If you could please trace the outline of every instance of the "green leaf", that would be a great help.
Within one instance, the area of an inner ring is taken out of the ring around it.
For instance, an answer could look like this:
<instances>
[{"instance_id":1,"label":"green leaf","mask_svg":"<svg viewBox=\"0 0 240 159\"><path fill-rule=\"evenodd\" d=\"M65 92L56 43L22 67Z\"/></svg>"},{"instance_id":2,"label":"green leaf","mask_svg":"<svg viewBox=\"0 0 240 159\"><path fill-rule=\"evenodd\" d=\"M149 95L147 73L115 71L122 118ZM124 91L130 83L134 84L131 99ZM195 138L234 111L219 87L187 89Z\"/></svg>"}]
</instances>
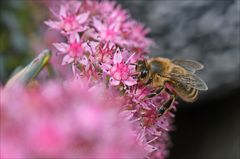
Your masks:
<instances>
[{"instance_id":1,"label":"green leaf","mask_svg":"<svg viewBox=\"0 0 240 159\"><path fill-rule=\"evenodd\" d=\"M35 78L48 63L50 59L51 55L51 54L50 50L44 50L29 64L14 75L9 79L6 85L6 87L7 87L15 83L21 82L19 83L27 84Z\"/></svg>"}]
</instances>

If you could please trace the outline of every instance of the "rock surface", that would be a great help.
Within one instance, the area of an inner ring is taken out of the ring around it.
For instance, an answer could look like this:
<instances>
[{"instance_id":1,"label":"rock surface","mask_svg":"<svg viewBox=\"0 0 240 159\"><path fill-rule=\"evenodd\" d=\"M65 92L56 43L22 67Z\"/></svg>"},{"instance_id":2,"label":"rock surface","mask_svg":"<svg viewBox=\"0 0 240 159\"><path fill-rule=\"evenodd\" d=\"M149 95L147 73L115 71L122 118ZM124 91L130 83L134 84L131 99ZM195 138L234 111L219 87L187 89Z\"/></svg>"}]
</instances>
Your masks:
<instances>
[{"instance_id":1,"label":"rock surface","mask_svg":"<svg viewBox=\"0 0 240 159\"><path fill-rule=\"evenodd\" d=\"M171 0L152 0L148 1L144 0L119 0L119 3L131 13L132 17L146 24L151 30L150 36L156 41L157 45L155 48L152 48L152 56L162 56L172 58L186 58L199 61L205 65L205 69L198 73L207 83L209 87L208 93L204 93L206 97L219 97L240 86L240 6L240 1L236 0L210 0L192 1L187 0L183 1Z\"/></svg>"}]
</instances>

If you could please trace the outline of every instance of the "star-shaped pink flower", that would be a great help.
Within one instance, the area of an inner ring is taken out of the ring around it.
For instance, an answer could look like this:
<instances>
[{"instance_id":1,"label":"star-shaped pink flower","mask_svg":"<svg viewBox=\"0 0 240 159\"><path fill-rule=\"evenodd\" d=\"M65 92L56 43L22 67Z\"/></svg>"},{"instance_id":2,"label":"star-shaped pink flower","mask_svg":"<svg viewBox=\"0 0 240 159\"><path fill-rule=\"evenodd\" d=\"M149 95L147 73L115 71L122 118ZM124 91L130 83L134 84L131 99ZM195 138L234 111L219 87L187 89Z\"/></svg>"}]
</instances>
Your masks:
<instances>
[{"instance_id":1,"label":"star-shaped pink flower","mask_svg":"<svg viewBox=\"0 0 240 159\"><path fill-rule=\"evenodd\" d=\"M94 19L93 21L93 25L96 29L98 32L99 39L98 40L109 42L113 42L118 44L121 43L121 35L120 24L119 22L115 22L108 24L106 24L97 19Z\"/></svg>"},{"instance_id":2,"label":"star-shaped pink flower","mask_svg":"<svg viewBox=\"0 0 240 159\"><path fill-rule=\"evenodd\" d=\"M83 56L87 46L86 42L81 41L79 34L75 33L76 34L71 34L69 37L69 42L67 43L55 43L53 44L58 51L62 54L66 54L63 59L62 64L63 65L71 63L75 61L79 61Z\"/></svg>"},{"instance_id":3,"label":"star-shaped pink flower","mask_svg":"<svg viewBox=\"0 0 240 159\"><path fill-rule=\"evenodd\" d=\"M133 70L129 64L128 65L129 58L126 63L124 61L122 53L118 49L114 55L113 60L113 65L105 64L102 65L103 70L107 72L111 77L110 78L110 84L114 86L116 86L120 84L121 82L126 85L128 86L132 86L136 84L137 82L136 80L132 78ZM131 55L130 59L132 57Z\"/></svg>"},{"instance_id":4,"label":"star-shaped pink flower","mask_svg":"<svg viewBox=\"0 0 240 159\"><path fill-rule=\"evenodd\" d=\"M87 28L86 21L87 21L89 16L89 12L87 12L79 14L79 9L81 5L81 3L76 1L72 1L72 3L68 3L65 5L61 5L59 13L54 13L58 20L57 21L51 20L45 21L45 24L49 26L54 29L59 30L64 34L70 34L74 32L82 32L86 30Z\"/></svg>"}]
</instances>

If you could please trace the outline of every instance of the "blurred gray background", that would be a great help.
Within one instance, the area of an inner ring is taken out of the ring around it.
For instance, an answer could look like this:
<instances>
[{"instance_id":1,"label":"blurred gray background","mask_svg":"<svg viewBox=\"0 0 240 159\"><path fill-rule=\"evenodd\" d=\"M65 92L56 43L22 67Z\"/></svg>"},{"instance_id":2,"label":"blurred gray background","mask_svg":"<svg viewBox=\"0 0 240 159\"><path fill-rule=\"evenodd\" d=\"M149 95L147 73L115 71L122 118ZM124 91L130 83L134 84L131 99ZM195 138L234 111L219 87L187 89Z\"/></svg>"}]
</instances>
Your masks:
<instances>
[{"instance_id":1,"label":"blurred gray background","mask_svg":"<svg viewBox=\"0 0 240 159\"><path fill-rule=\"evenodd\" d=\"M149 37L153 38L157 43L157 47L152 48L152 52L151 56L161 56L171 58L185 58L199 61L205 65L205 69L197 74L206 81L209 87L209 91L201 93L200 99L196 103L192 104L180 103L176 117L176 131L172 133L172 137L173 145L171 149L171 154L169 158L174 159L239 159L240 145L239 131L240 115L240 34L240 0L119 0L119 3L131 13L132 17L146 24L151 30Z\"/></svg>"}]
</instances>

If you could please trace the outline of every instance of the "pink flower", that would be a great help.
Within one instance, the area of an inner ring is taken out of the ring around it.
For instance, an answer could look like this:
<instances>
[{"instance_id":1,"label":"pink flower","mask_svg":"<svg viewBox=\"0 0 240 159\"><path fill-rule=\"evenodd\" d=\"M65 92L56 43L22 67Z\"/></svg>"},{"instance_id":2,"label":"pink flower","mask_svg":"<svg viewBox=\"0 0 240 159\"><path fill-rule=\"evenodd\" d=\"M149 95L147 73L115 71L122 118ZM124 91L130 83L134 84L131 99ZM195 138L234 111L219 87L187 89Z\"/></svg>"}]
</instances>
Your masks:
<instances>
[{"instance_id":1,"label":"pink flower","mask_svg":"<svg viewBox=\"0 0 240 159\"><path fill-rule=\"evenodd\" d=\"M120 23L124 23L129 17L129 15L127 11L123 9L122 8L120 5L116 4L116 2L114 1L104 1L100 3L99 2L97 9L100 14L101 19L107 24L116 23L116 22Z\"/></svg>"},{"instance_id":2,"label":"pink flower","mask_svg":"<svg viewBox=\"0 0 240 159\"><path fill-rule=\"evenodd\" d=\"M130 57L125 63L123 57L122 53L124 52L120 52L119 48L115 53L113 57L113 65L105 64L102 65L103 70L107 72L110 76L110 84L114 86L116 86L120 84L121 82L126 85L128 86L132 86L136 84L137 82L132 76L134 70L135 69L128 64L129 60L130 62L131 55Z\"/></svg>"},{"instance_id":3,"label":"pink flower","mask_svg":"<svg viewBox=\"0 0 240 159\"><path fill-rule=\"evenodd\" d=\"M57 17L58 21L55 21L51 20L45 21L45 24L49 26L54 29L59 30L64 34L69 34L75 32L82 32L86 30L87 28L86 21L87 21L89 16L89 12L81 13L79 15L79 11L81 4L82 3L75 1L71 1L67 3L66 3L60 7L59 13L57 13L53 12L56 17Z\"/></svg>"},{"instance_id":4,"label":"pink flower","mask_svg":"<svg viewBox=\"0 0 240 159\"><path fill-rule=\"evenodd\" d=\"M75 61L77 61L82 57L83 57L85 49L87 46L87 44L81 41L80 36L76 33L72 34L70 34L69 39L69 43L55 43L53 44L58 51L62 54L68 54L64 56L62 63L63 65L71 63Z\"/></svg>"},{"instance_id":5,"label":"pink flower","mask_svg":"<svg viewBox=\"0 0 240 159\"><path fill-rule=\"evenodd\" d=\"M79 81L75 81L62 83L55 81L29 88L25 88L20 85L16 85L10 88L1 90L2 99L0 105L0 131L1 135L0 146L0 158L142 158L146 155L146 151L138 140L137 135L128 121L119 116L119 111L121 100L112 92L99 85L89 88L88 86L89 82L82 79ZM113 99L110 102L109 98Z\"/></svg>"},{"instance_id":6,"label":"pink flower","mask_svg":"<svg viewBox=\"0 0 240 159\"><path fill-rule=\"evenodd\" d=\"M121 23L117 22L109 23L111 24L106 24L97 19L94 19L93 21L93 25L96 29L98 32L98 34L100 39L99 40L107 42L121 43L121 32L120 27Z\"/></svg>"},{"instance_id":7,"label":"pink flower","mask_svg":"<svg viewBox=\"0 0 240 159\"><path fill-rule=\"evenodd\" d=\"M89 51L89 47L86 42L83 42L80 38L79 34L77 33L72 33L74 34L70 34L69 38L68 43L55 43L53 44L55 47L60 53L61 54L67 54L63 57L62 64L62 65L71 64L72 64L72 70L75 76L78 74L79 76L79 72L77 68L76 67L77 64L81 64L85 66L87 70L90 66L90 65L86 56L85 57L85 52Z\"/></svg>"},{"instance_id":8,"label":"pink flower","mask_svg":"<svg viewBox=\"0 0 240 159\"><path fill-rule=\"evenodd\" d=\"M103 2L99 3L97 8L98 10L98 12L100 12L102 16L106 16L110 14L114 9L116 5L116 2L114 1L101 1Z\"/></svg>"},{"instance_id":9,"label":"pink flower","mask_svg":"<svg viewBox=\"0 0 240 159\"><path fill-rule=\"evenodd\" d=\"M110 62L113 55L116 50L116 46L112 43L104 43L106 44L101 43L97 46L96 55L97 60L103 63L108 63Z\"/></svg>"},{"instance_id":10,"label":"pink flower","mask_svg":"<svg viewBox=\"0 0 240 159\"><path fill-rule=\"evenodd\" d=\"M148 31L139 25L135 25L135 21L131 19L127 11L121 8L121 6L116 4L116 2L102 1L104 2L92 1L88 1L88 0L81 3L77 1L67 1L62 4L58 12L53 12L58 19L58 21L47 21L46 24L53 28L61 31L68 40L68 43L60 42L62 43L54 43L54 45L59 52L66 54L62 61L62 65L71 64L72 70L74 74L91 76L99 76L95 79L103 79L106 75L102 73L100 63L110 63L113 59L113 55L116 50L115 46L117 45L122 49L126 49L137 53L131 60L135 62L137 61L145 55L145 50L147 50L149 46L148 39L144 37ZM122 64L118 63L114 64L113 68L109 72L113 78L111 80L113 85L117 85L119 81L127 85L132 85L135 83L129 74L127 63L122 62ZM79 64L83 65L79 67L76 66ZM135 30L136 34L131 30ZM79 36L79 35L81 35L81 40ZM102 74L104 77L100 77Z\"/></svg>"},{"instance_id":11,"label":"pink flower","mask_svg":"<svg viewBox=\"0 0 240 159\"><path fill-rule=\"evenodd\" d=\"M125 113L128 117L128 119L134 123L136 128L140 132L140 138L145 147L149 154L147 155L151 158L158 158L163 159L168 156L168 149L170 141L170 136L169 138L168 132L172 130L172 121L174 116L172 112L168 112L160 117L158 115L158 109L171 97L165 91L156 96L151 98L145 98L152 90L145 86L145 88L143 87L134 88L134 87L130 88L126 93L127 93L126 97L130 98L126 102L126 107ZM172 106L173 110L177 109L176 108L176 102Z\"/></svg>"},{"instance_id":12,"label":"pink flower","mask_svg":"<svg viewBox=\"0 0 240 159\"><path fill-rule=\"evenodd\" d=\"M117 23L124 24L130 16L129 15L127 11L123 9L122 9L120 5L117 5L110 13L108 17L106 17L106 22L109 24L113 23Z\"/></svg>"},{"instance_id":13,"label":"pink flower","mask_svg":"<svg viewBox=\"0 0 240 159\"><path fill-rule=\"evenodd\" d=\"M144 53L149 52L149 47L154 44L153 41L146 37L150 30L149 29L144 27L144 25L133 20L130 20L125 23L124 23L122 28L123 32L123 33L126 38L125 40L126 40L124 44L128 47L139 53Z\"/></svg>"}]
</instances>

